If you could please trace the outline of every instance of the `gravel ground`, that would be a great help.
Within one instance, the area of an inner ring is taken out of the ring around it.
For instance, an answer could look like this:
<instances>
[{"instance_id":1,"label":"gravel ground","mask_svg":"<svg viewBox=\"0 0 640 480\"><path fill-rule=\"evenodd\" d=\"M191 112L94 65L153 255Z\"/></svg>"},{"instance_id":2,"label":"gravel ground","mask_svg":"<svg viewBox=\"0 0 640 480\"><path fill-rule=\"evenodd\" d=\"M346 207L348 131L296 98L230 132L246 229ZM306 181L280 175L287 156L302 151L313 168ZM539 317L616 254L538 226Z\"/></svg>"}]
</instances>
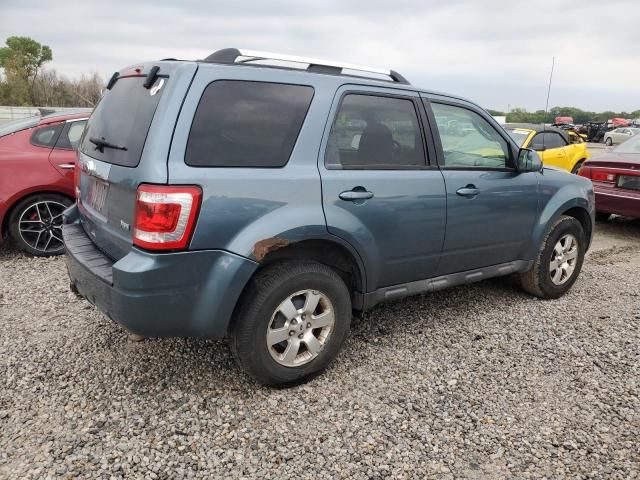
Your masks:
<instances>
[{"instance_id":1,"label":"gravel ground","mask_svg":"<svg viewBox=\"0 0 640 480\"><path fill-rule=\"evenodd\" d=\"M0 478L209 478L213 477L296 478L640 478L640 327L640 222L618 220L601 226L580 278L570 293L558 301L540 301L523 294L507 280L500 279L380 306L355 323L341 356L325 374L306 385L287 390L272 390L254 385L234 366L226 342L182 339L129 342L124 331L68 291L63 260L29 258L6 246L0 250Z\"/></svg>"}]
</instances>

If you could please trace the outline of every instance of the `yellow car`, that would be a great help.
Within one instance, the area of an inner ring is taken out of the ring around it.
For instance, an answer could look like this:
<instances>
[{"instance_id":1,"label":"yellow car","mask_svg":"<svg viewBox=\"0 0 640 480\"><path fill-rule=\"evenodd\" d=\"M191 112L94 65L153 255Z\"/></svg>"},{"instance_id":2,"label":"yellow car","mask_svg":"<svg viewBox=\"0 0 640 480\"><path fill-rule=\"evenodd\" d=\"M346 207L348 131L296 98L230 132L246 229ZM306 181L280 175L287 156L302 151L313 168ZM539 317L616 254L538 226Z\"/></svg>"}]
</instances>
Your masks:
<instances>
[{"instance_id":1,"label":"yellow car","mask_svg":"<svg viewBox=\"0 0 640 480\"><path fill-rule=\"evenodd\" d=\"M582 137L574 132L543 125L523 124L504 124L505 129L520 147L530 148L539 152L544 164L566 170L572 173L577 173L581 166L591 156Z\"/></svg>"}]
</instances>

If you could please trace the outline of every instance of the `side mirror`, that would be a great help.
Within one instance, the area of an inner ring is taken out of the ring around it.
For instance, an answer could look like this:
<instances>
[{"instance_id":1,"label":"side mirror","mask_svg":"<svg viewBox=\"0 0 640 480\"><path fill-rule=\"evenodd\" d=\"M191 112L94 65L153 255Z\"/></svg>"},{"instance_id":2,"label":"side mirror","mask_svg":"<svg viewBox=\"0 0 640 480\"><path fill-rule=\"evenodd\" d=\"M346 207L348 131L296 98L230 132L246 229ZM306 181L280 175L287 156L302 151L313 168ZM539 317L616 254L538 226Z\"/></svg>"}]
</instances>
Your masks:
<instances>
[{"instance_id":1,"label":"side mirror","mask_svg":"<svg viewBox=\"0 0 640 480\"><path fill-rule=\"evenodd\" d=\"M519 173L532 172L538 172L542 170L543 163L540 157L536 151L526 148L521 148L519 151L517 160L516 165L516 169Z\"/></svg>"}]
</instances>

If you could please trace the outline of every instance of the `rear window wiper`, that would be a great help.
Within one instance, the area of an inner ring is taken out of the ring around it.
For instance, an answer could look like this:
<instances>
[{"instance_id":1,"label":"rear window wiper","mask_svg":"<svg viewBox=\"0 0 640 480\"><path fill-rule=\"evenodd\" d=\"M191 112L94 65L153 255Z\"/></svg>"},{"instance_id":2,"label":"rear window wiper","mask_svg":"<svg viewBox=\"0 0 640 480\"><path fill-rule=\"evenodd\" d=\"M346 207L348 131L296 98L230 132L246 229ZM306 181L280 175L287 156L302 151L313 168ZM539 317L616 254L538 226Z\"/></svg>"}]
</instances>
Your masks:
<instances>
[{"instance_id":1,"label":"rear window wiper","mask_svg":"<svg viewBox=\"0 0 640 480\"><path fill-rule=\"evenodd\" d=\"M89 141L95 145L96 145L95 149L103 153L105 147L108 148L119 150L127 151L127 147L111 143L105 140L104 138L90 137Z\"/></svg>"}]
</instances>

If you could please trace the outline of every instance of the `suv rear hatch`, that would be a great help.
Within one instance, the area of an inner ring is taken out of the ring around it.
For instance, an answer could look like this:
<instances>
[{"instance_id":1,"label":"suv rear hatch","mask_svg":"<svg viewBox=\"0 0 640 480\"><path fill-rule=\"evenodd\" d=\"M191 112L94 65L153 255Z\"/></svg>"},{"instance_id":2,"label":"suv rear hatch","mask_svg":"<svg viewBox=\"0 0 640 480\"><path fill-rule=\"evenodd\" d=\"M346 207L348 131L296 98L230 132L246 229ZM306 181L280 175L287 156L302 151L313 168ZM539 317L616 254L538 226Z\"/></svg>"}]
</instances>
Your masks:
<instances>
[{"instance_id":1,"label":"suv rear hatch","mask_svg":"<svg viewBox=\"0 0 640 480\"><path fill-rule=\"evenodd\" d=\"M142 183L167 184L167 160L174 127L181 105L197 67L195 63L163 61L128 68L114 75L109 83L105 94L89 119L79 150L79 167L76 172L76 195L81 224L95 245L113 260L119 260L132 249L132 235L137 188Z\"/></svg>"}]
</instances>

